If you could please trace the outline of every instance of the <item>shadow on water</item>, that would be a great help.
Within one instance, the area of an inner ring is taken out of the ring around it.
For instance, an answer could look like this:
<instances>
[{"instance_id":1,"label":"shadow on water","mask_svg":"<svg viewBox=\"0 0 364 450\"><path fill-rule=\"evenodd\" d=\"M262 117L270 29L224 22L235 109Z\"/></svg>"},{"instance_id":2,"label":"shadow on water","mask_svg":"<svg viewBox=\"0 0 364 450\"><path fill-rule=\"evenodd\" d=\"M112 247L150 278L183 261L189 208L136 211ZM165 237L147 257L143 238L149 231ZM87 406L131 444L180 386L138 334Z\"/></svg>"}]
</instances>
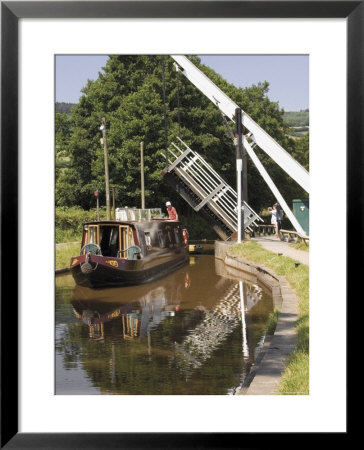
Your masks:
<instances>
[{"instance_id":1,"label":"shadow on water","mask_svg":"<svg viewBox=\"0 0 364 450\"><path fill-rule=\"evenodd\" d=\"M272 298L258 286L247 282L240 282L222 276L213 256L204 254L190 257L190 264L159 281L138 286L95 290L74 285L70 275L56 278L56 394L100 394L219 395L234 394L241 388L264 340L268 316L273 310Z\"/></svg>"}]
</instances>

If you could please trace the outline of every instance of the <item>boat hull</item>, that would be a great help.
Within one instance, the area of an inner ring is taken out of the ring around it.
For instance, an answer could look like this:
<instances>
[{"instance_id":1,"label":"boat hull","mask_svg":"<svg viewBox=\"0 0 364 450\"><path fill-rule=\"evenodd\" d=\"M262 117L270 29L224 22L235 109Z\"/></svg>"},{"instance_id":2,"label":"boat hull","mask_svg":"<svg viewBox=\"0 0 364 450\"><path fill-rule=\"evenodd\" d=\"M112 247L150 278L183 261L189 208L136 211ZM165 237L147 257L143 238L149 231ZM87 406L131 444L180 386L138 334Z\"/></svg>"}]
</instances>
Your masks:
<instances>
[{"instance_id":1,"label":"boat hull","mask_svg":"<svg viewBox=\"0 0 364 450\"><path fill-rule=\"evenodd\" d=\"M73 258L72 257L70 270L77 285L94 288L100 288L141 284L156 280L165 276L188 263L188 255L185 251L181 253L162 255L158 258L154 258L150 260L124 260L117 258L112 258L95 255L88 255L88 262L85 255Z\"/></svg>"}]
</instances>

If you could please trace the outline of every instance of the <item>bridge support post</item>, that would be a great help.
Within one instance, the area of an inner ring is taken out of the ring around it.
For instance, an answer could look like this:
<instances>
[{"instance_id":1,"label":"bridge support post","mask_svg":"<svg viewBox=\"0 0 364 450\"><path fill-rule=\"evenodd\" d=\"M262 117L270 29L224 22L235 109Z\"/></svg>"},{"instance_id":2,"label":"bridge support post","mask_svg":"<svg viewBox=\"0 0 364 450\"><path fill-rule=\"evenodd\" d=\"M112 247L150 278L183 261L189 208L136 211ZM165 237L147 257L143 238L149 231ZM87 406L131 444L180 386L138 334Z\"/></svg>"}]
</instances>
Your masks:
<instances>
[{"instance_id":1,"label":"bridge support post","mask_svg":"<svg viewBox=\"0 0 364 450\"><path fill-rule=\"evenodd\" d=\"M245 231L242 225L242 184L241 180L243 168L243 163L242 156L243 158L242 145L242 122L241 120L242 112L241 108L236 108L235 112L236 134L235 142L236 148L236 159L237 181L237 212L238 216L237 237L237 242L239 243L245 239Z\"/></svg>"}]
</instances>

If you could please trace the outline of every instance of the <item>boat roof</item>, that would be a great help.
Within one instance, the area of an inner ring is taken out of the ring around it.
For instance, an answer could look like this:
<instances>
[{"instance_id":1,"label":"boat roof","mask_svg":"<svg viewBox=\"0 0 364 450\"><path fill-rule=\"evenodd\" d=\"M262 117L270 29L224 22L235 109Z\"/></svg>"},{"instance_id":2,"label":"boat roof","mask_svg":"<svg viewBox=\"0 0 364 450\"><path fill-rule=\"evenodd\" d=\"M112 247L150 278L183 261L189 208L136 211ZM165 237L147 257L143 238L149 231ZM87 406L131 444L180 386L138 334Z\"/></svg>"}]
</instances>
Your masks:
<instances>
[{"instance_id":1,"label":"boat roof","mask_svg":"<svg viewBox=\"0 0 364 450\"><path fill-rule=\"evenodd\" d=\"M171 223L171 222L180 224L180 221L171 221L167 216L163 216L160 208L152 208L144 209L130 208L124 207L126 208L116 208L115 213L115 219L109 220L100 220L88 221L84 222L84 225L119 225L123 224L143 227L142 224L161 223Z\"/></svg>"},{"instance_id":2,"label":"boat roof","mask_svg":"<svg viewBox=\"0 0 364 450\"><path fill-rule=\"evenodd\" d=\"M126 221L128 220L98 220L88 221L84 222L84 225L124 225L122 224L131 225L138 225L154 223L173 223L180 224L181 222L179 221L171 220L167 218L151 218L153 219Z\"/></svg>"}]
</instances>

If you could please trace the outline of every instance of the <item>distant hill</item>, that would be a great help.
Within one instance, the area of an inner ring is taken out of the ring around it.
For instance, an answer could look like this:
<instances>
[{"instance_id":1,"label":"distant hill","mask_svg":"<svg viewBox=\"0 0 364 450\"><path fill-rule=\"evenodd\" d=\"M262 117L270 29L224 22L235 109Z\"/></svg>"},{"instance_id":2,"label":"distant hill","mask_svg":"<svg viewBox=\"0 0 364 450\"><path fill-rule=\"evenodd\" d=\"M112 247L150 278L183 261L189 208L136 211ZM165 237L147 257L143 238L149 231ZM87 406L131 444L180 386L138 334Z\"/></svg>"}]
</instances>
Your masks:
<instances>
[{"instance_id":1,"label":"distant hill","mask_svg":"<svg viewBox=\"0 0 364 450\"><path fill-rule=\"evenodd\" d=\"M309 109L305 109L307 110L293 111L289 111L285 112L283 118L286 123L290 126L292 127L296 127L309 126Z\"/></svg>"},{"instance_id":2,"label":"distant hill","mask_svg":"<svg viewBox=\"0 0 364 450\"><path fill-rule=\"evenodd\" d=\"M55 103L55 108L56 112L63 114L63 113L70 114L71 110L71 108L75 106L77 104L72 103L58 102Z\"/></svg>"},{"instance_id":3,"label":"distant hill","mask_svg":"<svg viewBox=\"0 0 364 450\"><path fill-rule=\"evenodd\" d=\"M285 122L289 125L290 129L289 135L297 138L302 137L309 132L309 109L298 111L288 111L284 113L283 118Z\"/></svg>"}]
</instances>

